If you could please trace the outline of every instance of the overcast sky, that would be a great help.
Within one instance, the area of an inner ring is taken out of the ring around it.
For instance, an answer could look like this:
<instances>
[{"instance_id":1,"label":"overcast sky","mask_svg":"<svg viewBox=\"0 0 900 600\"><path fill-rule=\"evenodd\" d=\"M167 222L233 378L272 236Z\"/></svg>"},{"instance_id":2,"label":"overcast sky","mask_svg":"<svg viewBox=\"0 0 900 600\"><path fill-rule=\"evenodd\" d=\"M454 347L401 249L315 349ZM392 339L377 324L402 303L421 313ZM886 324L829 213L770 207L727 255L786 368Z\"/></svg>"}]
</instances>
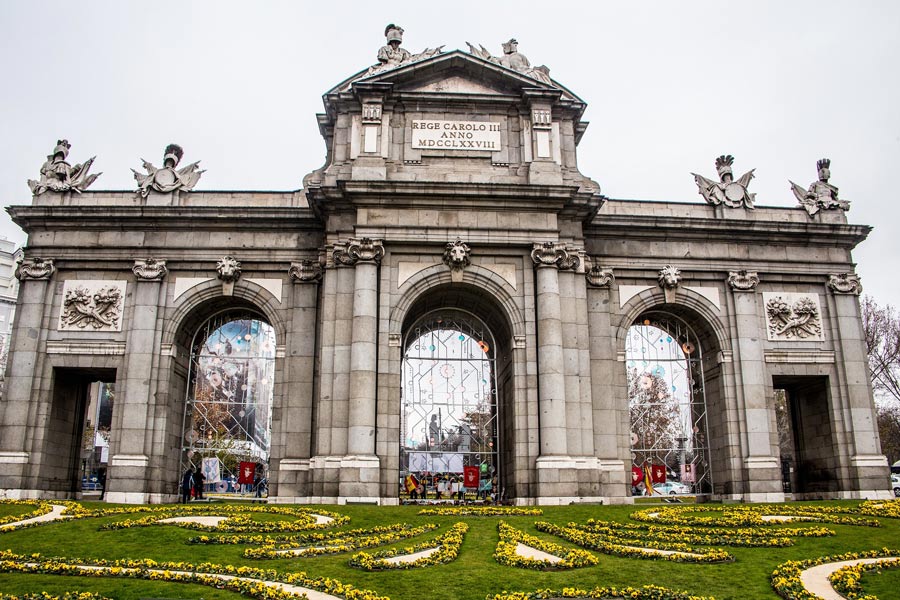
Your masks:
<instances>
[{"instance_id":1,"label":"overcast sky","mask_svg":"<svg viewBox=\"0 0 900 600\"><path fill-rule=\"evenodd\" d=\"M322 110L321 95L344 78L373 63L387 23L394 22L406 29L403 46L413 53L444 44L445 50L466 49L466 40L500 55L500 43L514 36L533 65L547 64L552 77L587 101L590 126L579 147L579 166L609 197L701 202L691 171L715 179L715 156L733 153L735 176L756 168L751 188L761 206L795 206L788 178L805 187L816 178L816 159L832 158L832 181L851 203L849 222L876 226L854 254L865 289L880 302L900 305L898 194L895 176L900 160L900 1L614 2L314 2L70 2L0 2L0 166L0 189L3 205L31 203L26 180L34 177L59 137L71 141L70 163L97 156L93 172L104 172L91 189L134 189L130 168L140 169L142 157L160 166L164 145L173 141L185 147L184 163L200 160L206 170L197 190L290 190L300 188L303 175L322 165L325 152L314 115ZM3 213L0 234L24 244L25 236Z\"/></svg>"}]
</instances>

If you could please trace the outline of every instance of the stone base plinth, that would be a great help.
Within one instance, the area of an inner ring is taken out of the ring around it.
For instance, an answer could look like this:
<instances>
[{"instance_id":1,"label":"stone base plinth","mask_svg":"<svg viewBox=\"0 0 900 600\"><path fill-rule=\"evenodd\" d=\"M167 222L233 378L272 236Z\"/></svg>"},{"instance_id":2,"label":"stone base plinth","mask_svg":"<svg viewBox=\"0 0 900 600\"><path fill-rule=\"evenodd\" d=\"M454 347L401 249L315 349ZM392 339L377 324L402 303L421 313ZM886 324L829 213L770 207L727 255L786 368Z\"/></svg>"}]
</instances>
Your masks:
<instances>
[{"instance_id":1,"label":"stone base plinth","mask_svg":"<svg viewBox=\"0 0 900 600\"><path fill-rule=\"evenodd\" d=\"M624 466L621 461L606 461L593 457L543 456L536 460L535 467L537 486L535 492L535 501L539 504L560 504L608 502L613 498L624 498L626 494Z\"/></svg>"},{"instance_id":2,"label":"stone base plinth","mask_svg":"<svg viewBox=\"0 0 900 600\"><path fill-rule=\"evenodd\" d=\"M142 455L133 455L119 454L111 457L107 474L105 500L112 503L145 504L150 503L150 491L148 487L149 482L147 476L149 464L149 457Z\"/></svg>"},{"instance_id":3,"label":"stone base plinth","mask_svg":"<svg viewBox=\"0 0 900 600\"><path fill-rule=\"evenodd\" d=\"M760 456L758 457L750 457L744 460L744 480L743 485L744 493L738 495L743 502L785 502L785 496L783 489L781 466L779 459L773 456Z\"/></svg>"},{"instance_id":4,"label":"stone base plinth","mask_svg":"<svg viewBox=\"0 0 900 600\"><path fill-rule=\"evenodd\" d=\"M284 458L279 461L274 479L270 484L270 493L278 498L305 498L309 496L310 490L309 482L311 469L310 464L310 459L304 459Z\"/></svg>"},{"instance_id":5,"label":"stone base plinth","mask_svg":"<svg viewBox=\"0 0 900 600\"><path fill-rule=\"evenodd\" d=\"M378 502L380 495L380 460L375 456L344 456L340 464L340 476L339 497L347 502Z\"/></svg>"},{"instance_id":6,"label":"stone base plinth","mask_svg":"<svg viewBox=\"0 0 900 600\"><path fill-rule=\"evenodd\" d=\"M341 465L342 457L336 456L316 456L310 459L308 476L309 494L311 498L337 498L339 495L339 489Z\"/></svg>"}]
</instances>

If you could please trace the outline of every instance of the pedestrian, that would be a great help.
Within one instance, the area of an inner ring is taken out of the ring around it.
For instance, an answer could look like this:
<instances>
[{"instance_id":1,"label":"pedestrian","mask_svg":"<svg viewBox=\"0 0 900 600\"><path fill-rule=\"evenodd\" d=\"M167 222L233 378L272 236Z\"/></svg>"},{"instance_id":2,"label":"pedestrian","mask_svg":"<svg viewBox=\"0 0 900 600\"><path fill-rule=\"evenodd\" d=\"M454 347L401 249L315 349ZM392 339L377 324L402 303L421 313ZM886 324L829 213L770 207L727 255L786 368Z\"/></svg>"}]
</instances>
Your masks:
<instances>
[{"instance_id":1,"label":"pedestrian","mask_svg":"<svg viewBox=\"0 0 900 600\"><path fill-rule=\"evenodd\" d=\"M104 498L106 489L107 471L106 469L100 469L98 473L98 477L101 493L99 499L101 502Z\"/></svg>"},{"instance_id":2,"label":"pedestrian","mask_svg":"<svg viewBox=\"0 0 900 600\"><path fill-rule=\"evenodd\" d=\"M262 503L262 494L266 487L266 479L262 476L261 469L258 468L255 472L254 477L254 482L255 494L253 502L258 498L260 503Z\"/></svg>"},{"instance_id":3,"label":"pedestrian","mask_svg":"<svg viewBox=\"0 0 900 600\"><path fill-rule=\"evenodd\" d=\"M181 503L187 504L190 500L191 496L191 492L194 486L193 469L189 466L183 475L181 482Z\"/></svg>"},{"instance_id":4,"label":"pedestrian","mask_svg":"<svg viewBox=\"0 0 900 600\"><path fill-rule=\"evenodd\" d=\"M203 483L205 478L202 473L200 466L197 466L193 475L194 479L194 495L195 499L199 500L203 499Z\"/></svg>"}]
</instances>

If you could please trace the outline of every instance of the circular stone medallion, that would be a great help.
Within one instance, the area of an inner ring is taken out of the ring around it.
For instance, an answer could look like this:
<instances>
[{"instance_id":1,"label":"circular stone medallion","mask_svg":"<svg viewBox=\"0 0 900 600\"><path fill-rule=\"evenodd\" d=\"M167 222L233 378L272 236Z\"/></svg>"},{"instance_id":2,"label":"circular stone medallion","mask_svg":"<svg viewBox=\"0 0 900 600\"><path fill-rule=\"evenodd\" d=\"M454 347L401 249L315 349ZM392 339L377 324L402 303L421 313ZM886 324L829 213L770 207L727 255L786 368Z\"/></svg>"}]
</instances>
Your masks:
<instances>
[{"instance_id":1,"label":"circular stone medallion","mask_svg":"<svg viewBox=\"0 0 900 600\"><path fill-rule=\"evenodd\" d=\"M174 184L176 180L175 174L173 170L169 168L164 168L157 171L154 177L156 183L162 187L166 187L170 186Z\"/></svg>"},{"instance_id":2,"label":"circular stone medallion","mask_svg":"<svg viewBox=\"0 0 900 600\"><path fill-rule=\"evenodd\" d=\"M725 188L725 197L731 202L735 204L741 203L744 199L745 191L744 187L737 183L729 183Z\"/></svg>"}]
</instances>

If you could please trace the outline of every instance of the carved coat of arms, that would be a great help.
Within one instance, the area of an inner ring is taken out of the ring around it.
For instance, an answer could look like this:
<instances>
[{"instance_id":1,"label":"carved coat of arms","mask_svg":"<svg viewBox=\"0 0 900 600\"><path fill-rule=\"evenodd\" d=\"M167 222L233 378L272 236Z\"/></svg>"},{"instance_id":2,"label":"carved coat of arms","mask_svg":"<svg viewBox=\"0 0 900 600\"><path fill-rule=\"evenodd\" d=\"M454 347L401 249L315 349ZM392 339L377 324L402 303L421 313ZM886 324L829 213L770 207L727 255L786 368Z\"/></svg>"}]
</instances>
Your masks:
<instances>
[{"instance_id":1,"label":"carved coat of arms","mask_svg":"<svg viewBox=\"0 0 900 600\"><path fill-rule=\"evenodd\" d=\"M64 283L62 304L59 319L59 329L72 331L91 330L121 331L122 325L121 321L126 285L124 281L71 280Z\"/></svg>"},{"instance_id":2,"label":"carved coat of arms","mask_svg":"<svg viewBox=\"0 0 900 600\"><path fill-rule=\"evenodd\" d=\"M768 340L786 340L797 341L822 339L822 323L821 312L817 297L811 294L783 293L765 293L764 298L767 320Z\"/></svg>"}]
</instances>

